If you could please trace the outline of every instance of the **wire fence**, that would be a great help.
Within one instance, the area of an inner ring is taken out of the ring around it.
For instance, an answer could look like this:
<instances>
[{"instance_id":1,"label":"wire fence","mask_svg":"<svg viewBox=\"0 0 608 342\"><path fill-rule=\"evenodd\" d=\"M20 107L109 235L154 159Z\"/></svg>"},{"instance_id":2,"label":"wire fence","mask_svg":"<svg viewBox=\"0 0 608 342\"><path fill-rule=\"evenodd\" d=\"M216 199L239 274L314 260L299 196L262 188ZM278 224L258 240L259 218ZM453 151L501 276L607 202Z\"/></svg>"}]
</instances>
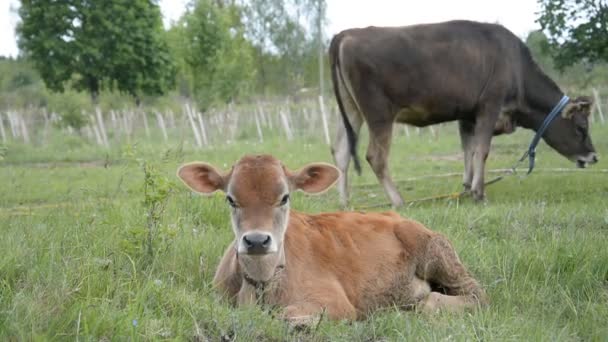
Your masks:
<instances>
[{"instance_id":1,"label":"wire fence","mask_svg":"<svg viewBox=\"0 0 608 342\"><path fill-rule=\"evenodd\" d=\"M230 105L211 109L203 113L190 103L184 102L180 112L159 108L129 108L115 109L103 112L98 108L92 112L83 114L87 119L87 124L78 130L69 126L61 125L61 115L48 111L44 108L31 108L24 110L12 110L0 111L0 142L5 144L11 142L40 145L45 144L48 140L51 132L68 136L77 135L101 146L108 147L114 144L122 144L138 138L159 139L166 142L178 140L187 142L197 148L205 148L220 144L230 144L239 141L256 141L261 142L271 137L281 136L288 141L298 138L310 138L319 139L330 145L337 124L343 125L333 98L319 98L301 100L263 101L240 105ZM437 139L445 123L421 129L405 125L395 125L395 134L403 134L408 138L414 134L428 133L431 139ZM606 97L602 98L598 90L593 89L595 104L590 120L603 125L606 123L605 115L608 108Z\"/></svg>"}]
</instances>

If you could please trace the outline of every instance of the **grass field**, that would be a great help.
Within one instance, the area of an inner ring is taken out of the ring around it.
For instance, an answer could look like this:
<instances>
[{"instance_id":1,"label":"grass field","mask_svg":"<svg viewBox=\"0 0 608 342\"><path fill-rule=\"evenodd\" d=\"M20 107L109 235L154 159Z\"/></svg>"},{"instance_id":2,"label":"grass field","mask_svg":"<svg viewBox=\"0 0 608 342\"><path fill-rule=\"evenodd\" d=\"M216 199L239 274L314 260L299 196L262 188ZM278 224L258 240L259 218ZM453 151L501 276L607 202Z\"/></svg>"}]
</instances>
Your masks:
<instances>
[{"instance_id":1,"label":"grass field","mask_svg":"<svg viewBox=\"0 0 608 342\"><path fill-rule=\"evenodd\" d=\"M322 322L315 331L293 333L285 324L259 309L235 309L220 300L209 284L221 254L233 237L223 196L204 198L192 194L173 176L180 163L199 159L226 168L244 153L271 152L293 169L311 161L331 161L329 150L321 139L299 138L289 143L278 137L262 144L242 142L198 151L179 141L167 146L156 141L141 141L134 145L115 146L108 150L55 136L47 146L7 145L0 167L0 340L108 340L281 341L512 340L516 341L608 340L608 174L605 160L583 172L543 144L538 150L537 171L527 178L510 177L487 188L488 203L480 205L467 198L416 203L398 211L450 237L465 264L487 289L491 302L490 308L468 314L425 317L395 309L382 310L365 322ZM425 176L461 172L460 143L453 126L447 126L436 139L427 134L395 137L391 158L391 170L407 200L460 190L461 176L419 178ZM519 129L514 135L496 138L488 163L489 169L509 167L524 152L533 132ZM352 195L355 208L387 202L369 167L365 164L363 177L353 177L355 189ZM339 209L336 190L313 199L301 194L294 194L292 208L312 213ZM601 160L608 150L608 126L593 126L592 135ZM552 168L569 168L568 172L552 172ZM363 157L366 142L358 149Z\"/></svg>"}]
</instances>

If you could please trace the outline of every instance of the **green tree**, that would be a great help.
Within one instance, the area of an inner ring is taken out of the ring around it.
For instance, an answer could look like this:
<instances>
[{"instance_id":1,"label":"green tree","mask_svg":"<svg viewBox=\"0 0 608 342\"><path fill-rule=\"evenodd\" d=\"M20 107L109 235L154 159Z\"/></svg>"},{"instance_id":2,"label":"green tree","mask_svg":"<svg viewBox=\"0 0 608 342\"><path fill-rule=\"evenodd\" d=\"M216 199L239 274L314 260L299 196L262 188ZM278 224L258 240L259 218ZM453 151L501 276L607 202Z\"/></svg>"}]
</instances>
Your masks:
<instances>
[{"instance_id":1,"label":"green tree","mask_svg":"<svg viewBox=\"0 0 608 342\"><path fill-rule=\"evenodd\" d=\"M63 92L51 94L49 97L47 106L50 111L57 113L60 119L58 123L60 127L71 127L77 131L80 135L82 127L86 126L89 121L87 116L82 114L83 112L92 111L91 102L85 93L81 92L79 93L73 90L69 89Z\"/></svg>"},{"instance_id":2,"label":"green tree","mask_svg":"<svg viewBox=\"0 0 608 342\"><path fill-rule=\"evenodd\" d=\"M24 108L29 106L33 106L37 107L46 105L47 100L47 92L39 75L28 62L22 58L15 59L0 57L0 108L7 109Z\"/></svg>"},{"instance_id":3,"label":"green tree","mask_svg":"<svg viewBox=\"0 0 608 342\"><path fill-rule=\"evenodd\" d=\"M174 77L174 65L164 38L159 7L155 0L65 0L61 1L45 0L22 0L19 12L21 21L17 28L20 49L34 64L48 88L54 91L63 91L67 83L78 90L87 90L95 103L101 89L116 89L133 95L137 100L144 94L162 94L173 87Z\"/></svg>"},{"instance_id":4,"label":"green tree","mask_svg":"<svg viewBox=\"0 0 608 342\"><path fill-rule=\"evenodd\" d=\"M326 45L323 41L319 42L318 26L320 14L322 17L320 22L325 23L325 0L260 0L258 1L241 1L245 26L248 39L253 43L256 49L255 60L258 71L258 82L261 88L282 92L287 91L292 92L298 88L308 85L315 84L318 80L317 66L318 50L319 44Z\"/></svg>"},{"instance_id":5,"label":"green tree","mask_svg":"<svg viewBox=\"0 0 608 342\"><path fill-rule=\"evenodd\" d=\"M193 5L174 27L170 31L172 50L176 56L177 64L180 69L179 85L181 94L186 93L196 99L200 107L204 109L217 102L228 102L242 96L249 94L251 90L251 82L255 74L255 69L252 62L252 45L244 38L244 28L241 22L240 8L235 5L218 1L204 0L198 0Z\"/></svg>"},{"instance_id":6,"label":"green tree","mask_svg":"<svg viewBox=\"0 0 608 342\"><path fill-rule=\"evenodd\" d=\"M537 20L548 37L548 41L554 58L556 67L561 70L578 62L583 62L591 64L598 62L608 62L608 5L605 0L538 0L541 7L540 16Z\"/></svg>"}]
</instances>

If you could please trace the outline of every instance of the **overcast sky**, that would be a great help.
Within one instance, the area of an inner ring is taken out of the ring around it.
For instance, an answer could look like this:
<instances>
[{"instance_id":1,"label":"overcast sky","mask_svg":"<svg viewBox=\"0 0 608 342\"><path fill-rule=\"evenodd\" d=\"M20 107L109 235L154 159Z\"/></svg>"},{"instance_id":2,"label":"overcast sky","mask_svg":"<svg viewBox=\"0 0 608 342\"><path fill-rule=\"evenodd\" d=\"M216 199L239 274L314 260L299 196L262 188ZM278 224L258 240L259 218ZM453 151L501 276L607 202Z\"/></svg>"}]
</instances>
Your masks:
<instances>
[{"instance_id":1,"label":"overcast sky","mask_svg":"<svg viewBox=\"0 0 608 342\"><path fill-rule=\"evenodd\" d=\"M329 21L327 32L327 38L346 28L374 25L379 26L397 26L435 22L454 19L466 19L490 22L499 22L519 36L524 37L528 32L540 28L535 21L539 8L536 0L461 0L457 1L443 0L419 0L415 1L401 0L328 0L327 17ZM18 52L14 30L18 17L10 8L16 8L19 4L19 0L0 0L0 56L16 56ZM178 19L184 10L187 0L160 0L163 19L166 28L174 20Z\"/></svg>"}]
</instances>

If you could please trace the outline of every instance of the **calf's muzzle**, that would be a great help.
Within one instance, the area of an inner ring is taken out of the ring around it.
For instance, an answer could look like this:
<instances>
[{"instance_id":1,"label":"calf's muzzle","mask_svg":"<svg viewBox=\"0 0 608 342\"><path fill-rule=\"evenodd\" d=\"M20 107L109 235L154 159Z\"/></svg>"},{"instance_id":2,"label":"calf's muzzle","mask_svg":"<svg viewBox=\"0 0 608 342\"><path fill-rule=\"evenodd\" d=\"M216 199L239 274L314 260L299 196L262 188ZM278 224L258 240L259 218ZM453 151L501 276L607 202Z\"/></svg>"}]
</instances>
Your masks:
<instances>
[{"instance_id":1,"label":"calf's muzzle","mask_svg":"<svg viewBox=\"0 0 608 342\"><path fill-rule=\"evenodd\" d=\"M268 253L272 243L272 238L270 234L260 233L254 232L256 233L250 233L243 235L242 239L243 245L246 249L246 254L255 255L267 254Z\"/></svg>"}]
</instances>

